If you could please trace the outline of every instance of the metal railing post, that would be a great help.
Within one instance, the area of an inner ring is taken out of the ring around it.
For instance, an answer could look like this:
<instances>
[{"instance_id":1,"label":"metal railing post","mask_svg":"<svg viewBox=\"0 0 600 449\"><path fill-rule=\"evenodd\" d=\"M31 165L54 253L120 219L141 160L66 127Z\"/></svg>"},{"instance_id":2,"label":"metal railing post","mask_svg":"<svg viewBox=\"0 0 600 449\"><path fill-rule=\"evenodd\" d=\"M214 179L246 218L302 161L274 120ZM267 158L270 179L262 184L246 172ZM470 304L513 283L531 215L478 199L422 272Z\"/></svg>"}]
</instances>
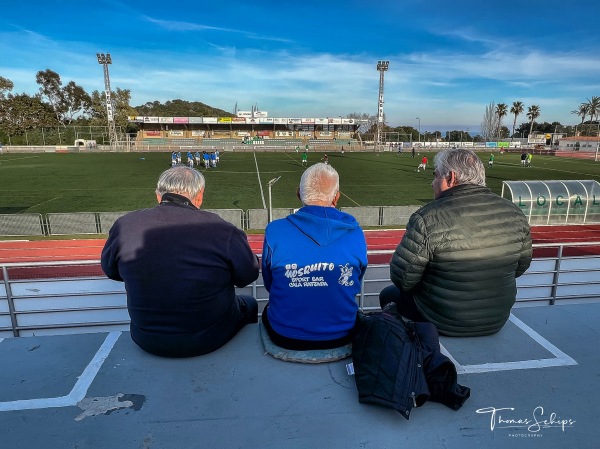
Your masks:
<instances>
[{"instance_id":1,"label":"metal railing post","mask_svg":"<svg viewBox=\"0 0 600 449\"><path fill-rule=\"evenodd\" d=\"M11 319L11 324L14 337L19 337L18 323L17 322L16 313L13 300L11 287L9 281L8 270L6 266L3 266L2 268L8 305L9 314Z\"/></svg>"},{"instance_id":2,"label":"metal railing post","mask_svg":"<svg viewBox=\"0 0 600 449\"><path fill-rule=\"evenodd\" d=\"M561 244L558 248L557 260L556 260L553 278L550 299L550 306L555 304L558 286L559 274L561 265L563 249L565 247Z\"/></svg>"}]
</instances>

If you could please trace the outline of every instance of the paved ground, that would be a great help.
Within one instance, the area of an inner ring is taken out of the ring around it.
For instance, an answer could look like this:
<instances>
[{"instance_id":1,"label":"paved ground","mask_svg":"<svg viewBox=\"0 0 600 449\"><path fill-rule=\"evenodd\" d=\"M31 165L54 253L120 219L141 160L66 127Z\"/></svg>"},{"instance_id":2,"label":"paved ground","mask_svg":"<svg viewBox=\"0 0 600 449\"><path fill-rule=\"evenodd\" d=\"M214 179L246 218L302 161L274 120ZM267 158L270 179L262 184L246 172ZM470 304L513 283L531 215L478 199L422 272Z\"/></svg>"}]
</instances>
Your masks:
<instances>
[{"instance_id":1,"label":"paved ground","mask_svg":"<svg viewBox=\"0 0 600 449\"><path fill-rule=\"evenodd\" d=\"M459 366L459 382L472 388L472 396L459 412L431 402L413 411L409 422L391 409L359 404L353 378L346 373L346 361L315 365L305 365L279 361L263 353L257 325L247 326L235 339L213 354L184 360L161 359L142 352L131 341L127 332L4 339L0 344L0 428L2 448L107 448L179 449L186 448L459 448L597 448L600 435L599 378L600 374L599 329L600 303L514 309L511 321L496 336L467 339L442 339L443 345Z\"/></svg>"}]
</instances>

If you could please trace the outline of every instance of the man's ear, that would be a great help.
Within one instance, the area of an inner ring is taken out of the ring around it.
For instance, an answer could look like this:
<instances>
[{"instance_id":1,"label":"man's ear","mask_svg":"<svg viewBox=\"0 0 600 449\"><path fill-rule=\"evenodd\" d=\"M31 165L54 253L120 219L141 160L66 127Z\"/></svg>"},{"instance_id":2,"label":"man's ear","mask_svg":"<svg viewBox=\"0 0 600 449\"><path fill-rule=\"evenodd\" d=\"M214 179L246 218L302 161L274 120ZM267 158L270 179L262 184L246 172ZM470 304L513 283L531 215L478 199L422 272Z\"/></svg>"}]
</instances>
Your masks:
<instances>
[{"instance_id":1,"label":"man's ear","mask_svg":"<svg viewBox=\"0 0 600 449\"><path fill-rule=\"evenodd\" d=\"M337 191L335 196L332 202L333 207L336 207L340 197L340 193L341 192Z\"/></svg>"},{"instance_id":2,"label":"man's ear","mask_svg":"<svg viewBox=\"0 0 600 449\"><path fill-rule=\"evenodd\" d=\"M300 187L298 187L297 190L297 198L302 202L300 194Z\"/></svg>"},{"instance_id":3,"label":"man's ear","mask_svg":"<svg viewBox=\"0 0 600 449\"><path fill-rule=\"evenodd\" d=\"M196 195L196 197L192 199L192 204L198 208L200 208L201 205L203 201L204 188Z\"/></svg>"},{"instance_id":4,"label":"man's ear","mask_svg":"<svg viewBox=\"0 0 600 449\"><path fill-rule=\"evenodd\" d=\"M159 204L160 204L162 200L162 196L160 194L156 193L156 197Z\"/></svg>"},{"instance_id":5,"label":"man's ear","mask_svg":"<svg viewBox=\"0 0 600 449\"><path fill-rule=\"evenodd\" d=\"M456 185L456 176L454 172L452 171L450 171L450 172L447 179L448 187L452 187Z\"/></svg>"}]
</instances>

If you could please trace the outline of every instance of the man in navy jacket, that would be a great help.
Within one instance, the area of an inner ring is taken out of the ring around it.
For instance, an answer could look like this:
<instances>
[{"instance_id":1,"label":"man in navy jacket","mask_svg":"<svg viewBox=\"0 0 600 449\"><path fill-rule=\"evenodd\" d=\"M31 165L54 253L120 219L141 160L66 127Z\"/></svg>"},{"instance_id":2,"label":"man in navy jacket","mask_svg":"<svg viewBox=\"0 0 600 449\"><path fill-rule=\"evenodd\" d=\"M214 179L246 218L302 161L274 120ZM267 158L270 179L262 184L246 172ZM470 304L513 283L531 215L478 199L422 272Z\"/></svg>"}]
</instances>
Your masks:
<instances>
[{"instance_id":1,"label":"man in navy jacket","mask_svg":"<svg viewBox=\"0 0 600 449\"><path fill-rule=\"evenodd\" d=\"M149 353L167 357L190 357L212 352L226 343L247 323L257 322L257 300L250 296L236 295L235 287L244 287L257 279L259 272L258 260L251 251L245 233L216 215L199 209L203 199L205 180L200 172L184 166L177 166L162 173L159 178L156 191L159 206L129 213L117 220L111 229L102 253L102 268L108 277L125 283L128 308L131 319L131 337L136 344Z\"/></svg>"},{"instance_id":2,"label":"man in navy jacket","mask_svg":"<svg viewBox=\"0 0 600 449\"><path fill-rule=\"evenodd\" d=\"M367 250L364 234L355 218L335 208L340 195L338 172L328 164L320 163L312 166L305 171L301 179L298 194L304 206L295 213L269 224L265 232L262 265L262 273L265 287L269 292L269 303L262 316L262 321L271 339L276 345L293 350L328 349L351 343L358 307L356 300L367 265Z\"/></svg>"}]
</instances>

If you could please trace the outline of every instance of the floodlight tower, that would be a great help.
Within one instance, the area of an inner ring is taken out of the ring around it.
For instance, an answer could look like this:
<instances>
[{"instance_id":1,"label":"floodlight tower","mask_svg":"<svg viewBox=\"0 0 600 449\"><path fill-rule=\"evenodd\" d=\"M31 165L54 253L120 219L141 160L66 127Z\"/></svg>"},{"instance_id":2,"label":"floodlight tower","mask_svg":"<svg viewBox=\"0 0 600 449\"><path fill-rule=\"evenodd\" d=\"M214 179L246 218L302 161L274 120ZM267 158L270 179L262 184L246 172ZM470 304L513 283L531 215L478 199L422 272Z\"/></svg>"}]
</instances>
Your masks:
<instances>
[{"instance_id":1,"label":"floodlight tower","mask_svg":"<svg viewBox=\"0 0 600 449\"><path fill-rule=\"evenodd\" d=\"M104 73L105 92L107 117L108 124L110 145L112 150L116 149L118 139L117 138L114 116L114 112L111 97L111 92L108 65L112 63L110 52L105 55L104 53L97 53L98 64L103 65Z\"/></svg>"},{"instance_id":2,"label":"floodlight tower","mask_svg":"<svg viewBox=\"0 0 600 449\"><path fill-rule=\"evenodd\" d=\"M384 119L383 107L384 101L384 72L388 71L389 65L389 61L378 61L377 65L377 69L380 73L379 92L378 108L377 129L376 143L378 152L381 148L382 134L382 130Z\"/></svg>"}]
</instances>

